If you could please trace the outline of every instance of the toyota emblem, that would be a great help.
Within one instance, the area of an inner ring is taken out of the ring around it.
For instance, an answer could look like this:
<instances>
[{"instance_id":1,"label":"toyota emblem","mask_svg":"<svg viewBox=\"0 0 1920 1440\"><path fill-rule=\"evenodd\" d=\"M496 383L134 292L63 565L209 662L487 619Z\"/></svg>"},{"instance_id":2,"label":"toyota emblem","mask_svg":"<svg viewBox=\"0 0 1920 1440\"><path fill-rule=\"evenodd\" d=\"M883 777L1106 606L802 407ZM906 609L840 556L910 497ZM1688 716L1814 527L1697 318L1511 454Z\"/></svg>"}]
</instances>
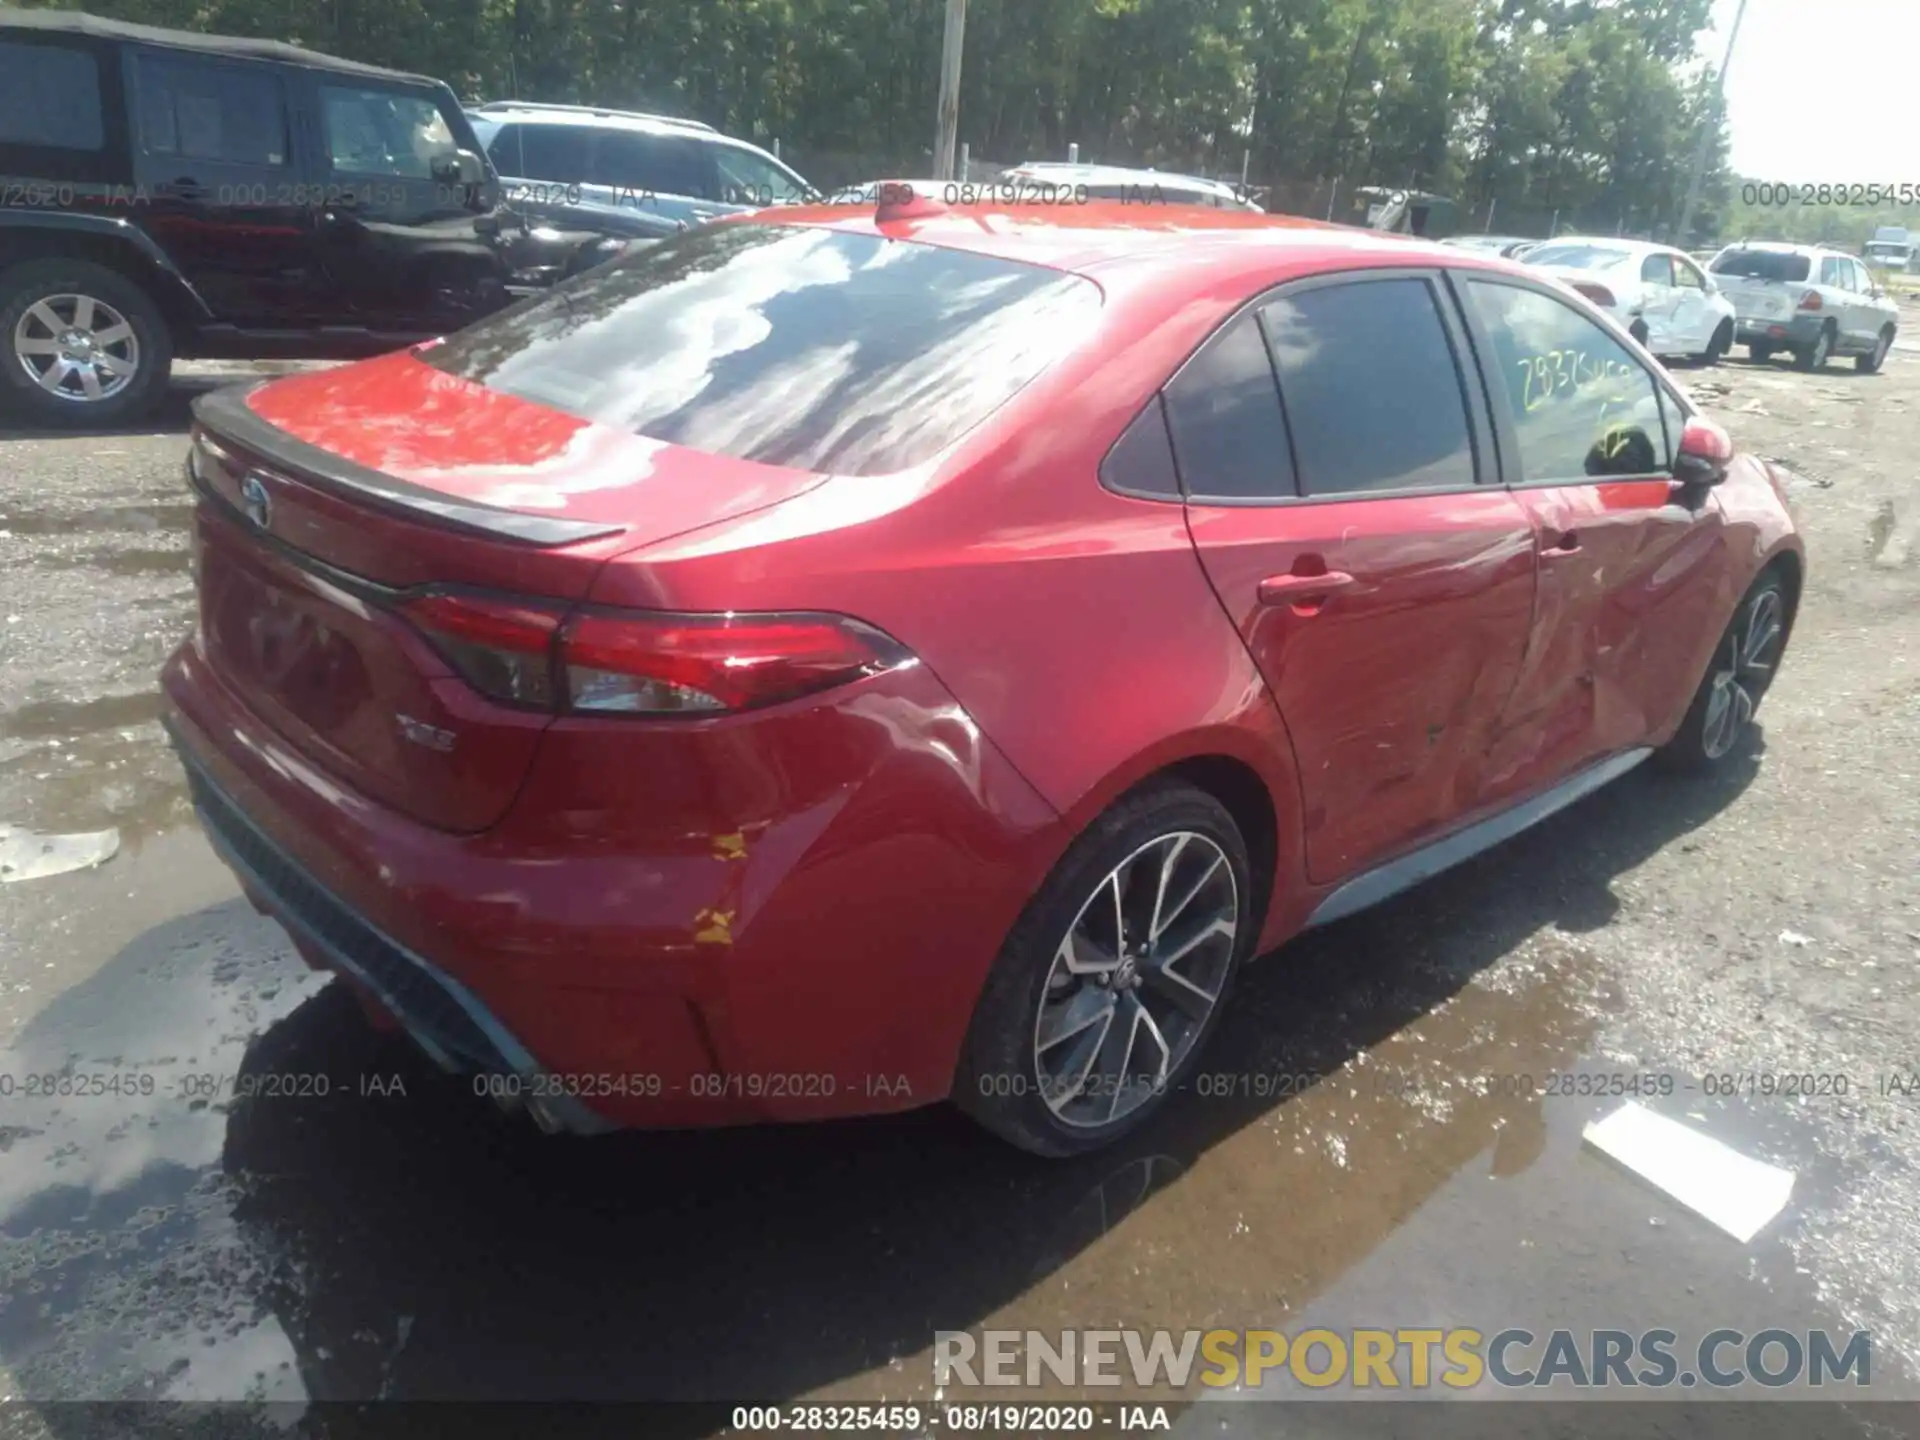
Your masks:
<instances>
[{"instance_id":1,"label":"toyota emblem","mask_svg":"<svg viewBox=\"0 0 1920 1440\"><path fill-rule=\"evenodd\" d=\"M242 482L241 496L245 512L249 520L259 529L266 530L271 526L272 500L264 482L258 474L248 473Z\"/></svg>"}]
</instances>

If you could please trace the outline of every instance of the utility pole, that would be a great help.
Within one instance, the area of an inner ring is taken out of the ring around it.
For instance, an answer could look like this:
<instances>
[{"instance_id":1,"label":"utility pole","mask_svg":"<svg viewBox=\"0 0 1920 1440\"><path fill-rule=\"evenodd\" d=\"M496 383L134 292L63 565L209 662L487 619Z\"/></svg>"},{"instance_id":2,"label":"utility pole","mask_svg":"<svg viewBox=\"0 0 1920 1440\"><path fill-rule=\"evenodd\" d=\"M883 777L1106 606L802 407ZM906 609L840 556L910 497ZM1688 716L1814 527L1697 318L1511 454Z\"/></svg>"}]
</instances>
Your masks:
<instances>
[{"instance_id":1,"label":"utility pole","mask_svg":"<svg viewBox=\"0 0 1920 1440\"><path fill-rule=\"evenodd\" d=\"M1689 236L1693 213L1699 201L1712 131L1703 119L1700 131L1687 192L1673 240L1674 245L1685 248ZM1717 95L1724 111L1726 78L1748 0L1739 0L1730 31L1723 61L1716 79Z\"/></svg>"},{"instance_id":2,"label":"utility pole","mask_svg":"<svg viewBox=\"0 0 1920 1440\"><path fill-rule=\"evenodd\" d=\"M934 154L934 180L954 181L960 80L966 5L966 0L947 0Z\"/></svg>"}]
</instances>

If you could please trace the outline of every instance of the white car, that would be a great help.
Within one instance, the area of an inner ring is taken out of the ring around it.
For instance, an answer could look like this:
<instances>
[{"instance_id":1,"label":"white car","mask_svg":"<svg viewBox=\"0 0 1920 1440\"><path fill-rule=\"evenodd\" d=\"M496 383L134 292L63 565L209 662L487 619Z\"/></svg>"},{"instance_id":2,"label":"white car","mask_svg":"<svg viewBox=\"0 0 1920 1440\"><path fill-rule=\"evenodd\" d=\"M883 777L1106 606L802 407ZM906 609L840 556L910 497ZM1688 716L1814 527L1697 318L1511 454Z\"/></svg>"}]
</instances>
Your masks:
<instances>
[{"instance_id":1,"label":"white car","mask_svg":"<svg viewBox=\"0 0 1920 1440\"><path fill-rule=\"evenodd\" d=\"M1737 310L1712 278L1687 254L1671 247L1607 237L1562 236L1524 254L1523 264L1543 271L1576 290L1608 312L1655 356L1685 357L1713 365L1734 343Z\"/></svg>"}]
</instances>

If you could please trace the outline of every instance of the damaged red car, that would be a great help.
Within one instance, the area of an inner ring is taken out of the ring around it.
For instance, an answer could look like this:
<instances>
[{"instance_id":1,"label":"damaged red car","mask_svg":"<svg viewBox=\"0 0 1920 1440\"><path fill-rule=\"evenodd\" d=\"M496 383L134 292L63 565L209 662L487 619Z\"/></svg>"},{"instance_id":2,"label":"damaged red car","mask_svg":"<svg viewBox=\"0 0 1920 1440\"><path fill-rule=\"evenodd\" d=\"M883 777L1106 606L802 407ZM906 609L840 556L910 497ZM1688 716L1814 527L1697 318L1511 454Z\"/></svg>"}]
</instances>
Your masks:
<instances>
[{"instance_id":1,"label":"damaged red car","mask_svg":"<svg viewBox=\"0 0 1920 1440\"><path fill-rule=\"evenodd\" d=\"M1805 563L1779 476L1709 423L1642 348L1578 296L1495 258L1337 226L1179 207L953 207L913 198L869 211L794 208L700 228L625 257L447 338L374 360L202 398L191 441L199 624L164 670L167 717L204 827L256 903L443 1065L556 1131L799 1120L952 1101L1015 1145L1059 1155L1104 1145L1179 1100L1245 962L1501 841L1651 757L1684 769L1736 755L1791 633Z\"/></svg>"}]
</instances>

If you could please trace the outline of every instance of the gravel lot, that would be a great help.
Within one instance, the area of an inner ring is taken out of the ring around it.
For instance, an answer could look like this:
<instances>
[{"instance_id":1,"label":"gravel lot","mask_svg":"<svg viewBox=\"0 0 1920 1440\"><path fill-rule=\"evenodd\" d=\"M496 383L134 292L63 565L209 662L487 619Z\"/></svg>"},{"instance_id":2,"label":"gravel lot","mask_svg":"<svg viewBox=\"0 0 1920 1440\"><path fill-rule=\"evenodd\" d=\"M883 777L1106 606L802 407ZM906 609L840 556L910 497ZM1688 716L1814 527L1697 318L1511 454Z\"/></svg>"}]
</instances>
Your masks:
<instances>
[{"instance_id":1,"label":"gravel lot","mask_svg":"<svg viewBox=\"0 0 1920 1440\"><path fill-rule=\"evenodd\" d=\"M181 458L187 398L224 375L190 376L152 432L53 438L0 434L0 821L60 832L119 828L120 853L101 868L0 887L0 1075L79 1071L152 1077L151 1092L48 1100L0 1094L0 1394L0 1434L88 1434L100 1414L45 1401L145 1397L274 1401L434 1398L930 1398L934 1329L1472 1324L1479 1328L1870 1328L1877 1399L1920 1393L1920 1097L1920 886L1920 356L1901 348L1879 377L1732 362L1679 375L1747 446L1790 467L1812 563L1799 626L1750 758L1716 780L1680 783L1637 772L1520 839L1385 907L1289 946L1249 974L1205 1072L1240 1079L1187 1101L1116 1155L1052 1166L1006 1152L945 1111L809 1129L552 1141L502 1117L358 1022L350 1000L297 964L278 928L252 914L194 828L155 717L154 672L190 621ZM1798 1173L1789 1212L1743 1248L1580 1147L1580 1128L1617 1099L1520 1093L1501 1077L1672 1073L1681 1088L1653 1105ZM1367 1405L1273 1412L1197 1406L1182 1428L1310 1435L1400 1434ZM236 1075L329 1075L327 1094L234 1101ZM1739 1411L1740 1435L1859 1433L1788 1418ZM1845 1096L1763 1094L1774 1074L1845 1077ZM1707 1095L1702 1076L1755 1077L1749 1094ZM1545 1411L1500 1433L1573 1434Z\"/></svg>"}]
</instances>

